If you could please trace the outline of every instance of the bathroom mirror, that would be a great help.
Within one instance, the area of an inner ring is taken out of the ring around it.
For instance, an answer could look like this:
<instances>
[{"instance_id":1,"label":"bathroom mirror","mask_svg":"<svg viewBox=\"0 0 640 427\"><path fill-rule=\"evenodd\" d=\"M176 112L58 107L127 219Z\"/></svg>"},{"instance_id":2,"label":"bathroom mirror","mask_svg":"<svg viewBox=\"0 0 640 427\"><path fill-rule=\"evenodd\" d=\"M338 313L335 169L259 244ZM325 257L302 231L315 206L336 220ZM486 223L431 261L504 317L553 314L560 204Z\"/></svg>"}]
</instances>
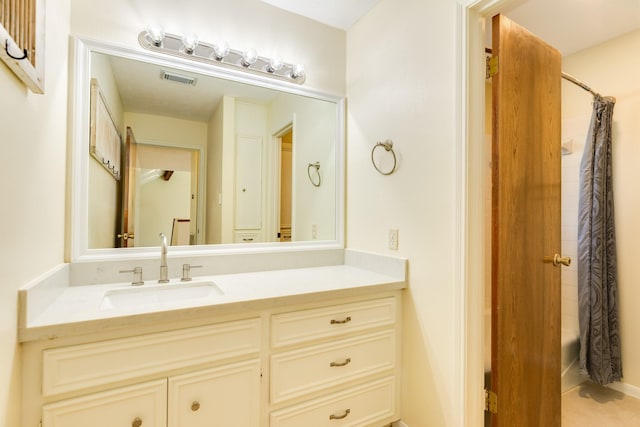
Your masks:
<instances>
[{"instance_id":1,"label":"bathroom mirror","mask_svg":"<svg viewBox=\"0 0 640 427\"><path fill-rule=\"evenodd\" d=\"M159 54L75 38L71 135L72 139L71 198L71 260L100 256L144 255L159 245L158 233L165 233L177 252L262 251L271 248L314 246L343 247L343 166L344 102L339 97L310 90L303 87L233 70L221 69ZM116 154L113 147L118 145L122 155Z\"/></svg>"}]
</instances>

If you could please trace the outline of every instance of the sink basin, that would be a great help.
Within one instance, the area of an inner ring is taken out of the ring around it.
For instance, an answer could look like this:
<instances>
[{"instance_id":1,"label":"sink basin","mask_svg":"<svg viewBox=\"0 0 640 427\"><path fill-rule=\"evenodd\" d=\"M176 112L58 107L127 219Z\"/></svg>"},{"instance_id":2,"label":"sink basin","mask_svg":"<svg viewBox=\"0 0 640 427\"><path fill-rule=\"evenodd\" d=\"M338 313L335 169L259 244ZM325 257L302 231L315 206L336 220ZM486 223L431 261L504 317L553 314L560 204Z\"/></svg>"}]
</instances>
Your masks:
<instances>
[{"instance_id":1,"label":"sink basin","mask_svg":"<svg viewBox=\"0 0 640 427\"><path fill-rule=\"evenodd\" d=\"M101 304L101 309L126 308L131 308L156 305L163 305L188 301L195 301L215 296L219 296L224 295L222 291L213 281L200 281L198 282L134 286L123 288L111 289L106 291Z\"/></svg>"}]
</instances>

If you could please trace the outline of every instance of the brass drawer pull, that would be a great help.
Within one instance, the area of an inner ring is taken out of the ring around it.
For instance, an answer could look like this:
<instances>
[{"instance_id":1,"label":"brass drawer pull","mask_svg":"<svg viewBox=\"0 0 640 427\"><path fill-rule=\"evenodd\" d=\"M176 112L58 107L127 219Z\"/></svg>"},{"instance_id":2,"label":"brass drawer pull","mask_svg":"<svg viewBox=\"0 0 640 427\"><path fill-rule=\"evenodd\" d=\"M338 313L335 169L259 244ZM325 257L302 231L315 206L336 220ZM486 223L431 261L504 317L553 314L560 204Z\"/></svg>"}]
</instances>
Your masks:
<instances>
[{"instance_id":1,"label":"brass drawer pull","mask_svg":"<svg viewBox=\"0 0 640 427\"><path fill-rule=\"evenodd\" d=\"M132 425L132 427L138 427L142 426L142 422L141 418L137 417L133 420Z\"/></svg>"},{"instance_id":2,"label":"brass drawer pull","mask_svg":"<svg viewBox=\"0 0 640 427\"><path fill-rule=\"evenodd\" d=\"M191 406L191 410L194 411L194 412L199 410L200 406L199 402L198 401L194 401Z\"/></svg>"},{"instance_id":3,"label":"brass drawer pull","mask_svg":"<svg viewBox=\"0 0 640 427\"><path fill-rule=\"evenodd\" d=\"M329 322L332 324L345 324L351 322L351 317L349 316L342 320L339 320L333 319Z\"/></svg>"},{"instance_id":4,"label":"brass drawer pull","mask_svg":"<svg viewBox=\"0 0 640 427\"><path fill-rule=\"evenodd\" d=\"M332 362L330 363L330 367L342 367L347 365L351 362L351 358L346 358L344 362Z\"/></svg>"},{"instance_id":5,"label":"brass drawer pull","mask_svg":"<svg viewBox=\"0 0 640 427\"><path fill-rule=\"evenodd\" d=\"M337 415L331 414L329 417L330 420L338 420L346 418L350 413L351 412L350 409L346 409L343 414L339 415Z\"/></svg>"}]
</instances>

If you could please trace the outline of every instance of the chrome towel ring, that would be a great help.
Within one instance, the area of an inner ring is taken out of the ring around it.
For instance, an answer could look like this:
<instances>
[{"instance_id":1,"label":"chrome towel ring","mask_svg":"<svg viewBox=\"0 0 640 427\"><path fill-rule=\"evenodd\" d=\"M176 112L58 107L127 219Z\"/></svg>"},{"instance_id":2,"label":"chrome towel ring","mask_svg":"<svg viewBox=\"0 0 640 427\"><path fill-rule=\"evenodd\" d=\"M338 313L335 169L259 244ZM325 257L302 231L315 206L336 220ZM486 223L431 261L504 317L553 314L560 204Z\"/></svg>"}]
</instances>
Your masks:
<instances>
[{"instance_id":1,"label":"chrome towel ring","mask_svg":"<svg viewBox=\"0 0 640 427\"><path fill-rule=\"evenodd\" d=\"M397 164L397 159L395 153L393 149L393 141L389 139L382 142L378 141L372 150L371 155L371 160L376 170L383 175L391 175L395 171ZM386 151L391 153L393 160L393 165L390 170L386 171L381 170L375 161L374 156L375 150L380 147L383 147Z\"/></svg>"},{"instance_id":2,"label":"chrome towel ring","mask_svg":"<svg viewBox=\"0 0 640 427\"><path fill-rule=\"evenodd\" d=\"M309 163L308 168L308 175L311 182L315 187L319 187L321 184L321 177L319 171L320 167L320 163L321 162L317 161L314 163ZM315 168L315 173L313 177L312 175L311 168Z\"/></svg>"}]
</instances>

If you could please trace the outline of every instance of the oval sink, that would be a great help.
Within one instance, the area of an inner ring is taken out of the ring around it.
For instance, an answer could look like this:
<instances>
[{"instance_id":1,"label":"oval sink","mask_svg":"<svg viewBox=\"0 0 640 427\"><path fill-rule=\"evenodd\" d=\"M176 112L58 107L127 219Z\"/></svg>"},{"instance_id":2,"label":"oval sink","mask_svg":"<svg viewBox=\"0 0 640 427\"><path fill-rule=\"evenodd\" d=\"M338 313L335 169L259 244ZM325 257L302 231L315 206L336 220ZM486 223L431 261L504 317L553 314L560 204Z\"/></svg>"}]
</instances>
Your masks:
<instances>
[{"instance_id":1,"label":"oval sink","mask_svg":"<svg viewBox=\"0 0 640 427\"><path fill-rule=\"evenodd\" d=\"M107 290L104 295L102 301L100 309L131 308L154 305L165 305L168 303L178 303L223 295L222 291L213 281L202 281L186 283L149 285L135 286Z\"/></svg>"}]
</instances>

